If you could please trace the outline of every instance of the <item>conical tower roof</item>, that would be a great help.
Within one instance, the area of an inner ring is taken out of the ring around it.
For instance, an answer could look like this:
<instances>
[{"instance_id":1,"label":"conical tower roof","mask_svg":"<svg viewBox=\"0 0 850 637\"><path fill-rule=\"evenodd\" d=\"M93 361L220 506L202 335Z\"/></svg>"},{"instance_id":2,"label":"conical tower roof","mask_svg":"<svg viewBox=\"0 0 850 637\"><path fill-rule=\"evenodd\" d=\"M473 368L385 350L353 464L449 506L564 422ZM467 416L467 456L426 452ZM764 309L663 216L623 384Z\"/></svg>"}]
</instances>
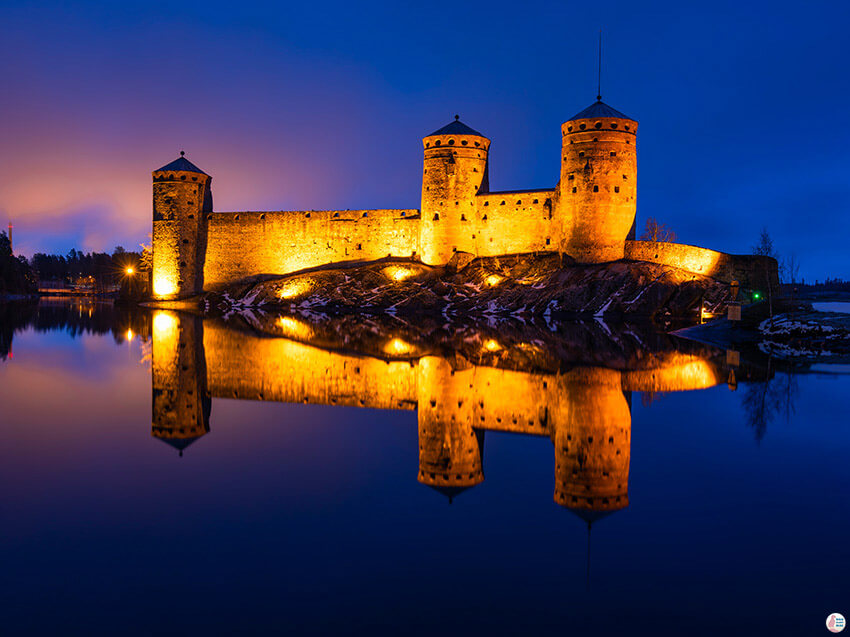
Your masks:
<instances>
[{"instance_id":1,"label":"conical tower roof","mask_svg":"<svg viewBox=\"0 0 850 637\"><path fill-rule=\"evenodd\" d=\"M181 156L168 164L154 171L154 172L181 171L194 172L205 175L207 174L184 157L184 154L181 150Z\"/></svg>"},{"instance_id":2,"label":"conical tower roof","mask_svg":"<svg viewBox=\"0 0 850 637\"><path fill-rule=\"evenodd\" d=\"M583 119L589 119L602 117L628 119L633 119L599 100L598 100L569 119L568 121Z\"/></svg>"},{"instance_id":3,"label":"conical tower roof","mask_svg":"<svg viewBox=\"0 0 850 637\"><path fill-rule=\"evenodd\" d=\"M445 135L473 135L486 138L483 134L471 128L465 124L459 121L459 116L456 115L454 121L428 135L428 136Z\"/></svg>"}]
</instances>

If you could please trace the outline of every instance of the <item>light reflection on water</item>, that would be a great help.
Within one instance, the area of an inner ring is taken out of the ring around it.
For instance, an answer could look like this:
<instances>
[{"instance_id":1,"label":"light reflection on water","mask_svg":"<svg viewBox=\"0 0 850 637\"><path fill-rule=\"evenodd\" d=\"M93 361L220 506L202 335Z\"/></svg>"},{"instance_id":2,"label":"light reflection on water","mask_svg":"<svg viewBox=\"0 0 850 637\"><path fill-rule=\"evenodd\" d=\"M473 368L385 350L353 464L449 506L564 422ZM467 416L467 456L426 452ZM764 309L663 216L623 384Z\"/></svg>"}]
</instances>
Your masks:
<instances>
[{"instance_id":1,"label":"light reflection on water","mask_svg":"<svg viewBox=\"0 0 850 637\"><path fill-rule=\"evenodd\" d=\"M148 633L166 624L171 631L260 631L285 625L295 631L430 634L451 625L449 632L621 634L624 626L657 634L715 634L719 630L804 634L847 599L846 579L833 567L847 557L845 500L849 471L837 458L850 451L845 423L847 378L791 374L765 359L754 360L629 326L612 332L573 323L554 333L523 325L411 326L393 320L275 316L207 320L166 311L131 311L106 304L49 302L34 310L2 313L0 391L4 412L0 475L7 486L4 511L4 598L12 601L11 626L28 633L71 625L87 632L108 632L110 620L127 632ZM37 612L49 600L57 613ZM176 450L150 444L152 435ZM191 603L174 603L190 592Z\"/></svg>"}]
</instances>

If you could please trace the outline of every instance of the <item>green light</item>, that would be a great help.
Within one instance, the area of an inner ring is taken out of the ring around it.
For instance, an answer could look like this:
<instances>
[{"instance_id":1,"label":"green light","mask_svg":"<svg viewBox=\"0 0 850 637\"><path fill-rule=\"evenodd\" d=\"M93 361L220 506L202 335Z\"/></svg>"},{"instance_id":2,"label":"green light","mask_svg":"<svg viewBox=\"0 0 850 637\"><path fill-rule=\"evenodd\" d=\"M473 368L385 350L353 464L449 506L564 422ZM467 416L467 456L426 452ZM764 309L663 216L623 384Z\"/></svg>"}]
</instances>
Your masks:
<instances>
[{"instance_id":1,"label":"green light","mask_svg":"<svg viewBox=\"0 0 850 637\"><path fill-rule=\"evenodd\" d=\"M761 294L758 292L754 292L753 297L756 301L757 300L761 298Z\"/></svg>"}]
</instances>

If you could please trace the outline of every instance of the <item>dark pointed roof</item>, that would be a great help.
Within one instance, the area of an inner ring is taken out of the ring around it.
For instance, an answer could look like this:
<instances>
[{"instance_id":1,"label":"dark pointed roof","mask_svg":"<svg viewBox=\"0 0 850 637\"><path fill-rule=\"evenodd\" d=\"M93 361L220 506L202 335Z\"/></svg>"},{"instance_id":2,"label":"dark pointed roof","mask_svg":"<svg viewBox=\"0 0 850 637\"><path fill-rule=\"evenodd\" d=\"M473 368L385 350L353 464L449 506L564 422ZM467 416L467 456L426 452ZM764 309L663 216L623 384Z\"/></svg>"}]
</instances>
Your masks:
<instances>
[{"instance_id":1,"label":"dark pointed roof","mask_svg":"<svg viewBox=\"0 0 850 637\"><path fill-rule=\"evenodd\" d=\"M459 118L457 115L454 121L427 136L444 135L448 135L452 134L457 135L473 135L481 137L486 137L458 120Z\"/></svg>"},{"instance_id":2,"label":"dark pointed roof","mask_svg":"<svg viewBox=\"0 0 850 637\"><path fill-rule=\"evenodd\" d=\"M426 485L444 496L448 499L450 505L456 496L475 485L465 486L453 486L431 485Z\"/></svg>"},{"instance_id":3,"label":"dark pointed roof","mask_svg":"<svg viewBox=\"0 0 850 637\"><path fill-rule=\"evenodd\" d=\"M163 437L157 438L160 440L171 446L181 452L181 456L183 450L203 436L193 436L195 437L181 438L167 438Z\"/></svg>"},{"instance_id":4,"label":"dark pointed roof","mask_svg":"<svg viewBox=\"0 0 850 637\"><path fill-rule=\"evenodd\" d=\"M587 509L574 508L566 507L568 511L569 511L586 522L590 524L604 518L621 509L598 511Z\"/></svg>"},{"instance_id":5,"label":"dark pointed roof","mask_svg":"<svg viewBox=\"0 0 850 637\"><path fill-rule=\"evenodd\" d=\"M194 172L206 175L207 174L188 160L181 154L180 157L168 164L153 172L174 171L183 171Z\"/></svg>"},{"instance_id":6,"label":"dark pointed roof","mask_svg":"<svg viewBox=\"0 0 850 637\"><path fill-rule=\"evenodd\" d=\"M583 119L589 119L593 118L606 117L628 119L633 119L609 106L600 100L597 101L569 119L568 121Z\"/></svg>"}]
</instances>

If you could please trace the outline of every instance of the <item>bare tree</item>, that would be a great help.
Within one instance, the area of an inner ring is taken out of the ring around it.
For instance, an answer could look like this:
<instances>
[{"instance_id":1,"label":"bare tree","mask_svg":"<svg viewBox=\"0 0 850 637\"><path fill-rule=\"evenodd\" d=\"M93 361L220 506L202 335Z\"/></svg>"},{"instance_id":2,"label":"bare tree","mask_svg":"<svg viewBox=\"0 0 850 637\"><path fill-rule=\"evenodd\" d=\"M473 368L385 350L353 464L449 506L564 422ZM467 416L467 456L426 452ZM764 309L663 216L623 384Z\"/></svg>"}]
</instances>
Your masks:
<instances>
[{"instance_id":1,"label":"bare tree","mask_svg":"<svg viewBox=\"0 0 850 637\"><path fill-rule=\"evenodd\" d=\"M775 250L773 241L766 226L761 230L758 244L752 247L752 254L771 257L775 259L779 259Z\"/></svg>"},{"instance_id":2,"label":"bare tree","mask_svg":"<svg viewBox=\"0 0 850 637\"><path fill-rule=\"evenodd\" d=\"M647 219L644 230L640 238L643 241L668 242L676 242L676 234L672 229L657 221L653 216Z\"/></svg>"},{"instance_id":3,"label":"bare tree","mask_svg":"<svg viewBox=\"0 0 850 637\"><path fill-rule=\"evenodd\" d=\"M780 268L780 272L784 282L794 284L796 284L799 273L800 265L795 254L791 254L787 259L783 259Z\"/></svg>"},{"instance_id":4,"label":"bare tree","mask_svg":"<svg viewBox=\"0 0 850 637\"><path fill-rule=\"evenodd\" d=\"M772 238L769 233L767 227L763 227L759 238L759 242L751 248L753 254L772 258L778 261L779 257L775 250ZM769 268L766 259L764 266L765 272L765 280L767 291L767 295L769 314L772 321L773 315L773 293Z\"/></svg>"}]
</instances>

